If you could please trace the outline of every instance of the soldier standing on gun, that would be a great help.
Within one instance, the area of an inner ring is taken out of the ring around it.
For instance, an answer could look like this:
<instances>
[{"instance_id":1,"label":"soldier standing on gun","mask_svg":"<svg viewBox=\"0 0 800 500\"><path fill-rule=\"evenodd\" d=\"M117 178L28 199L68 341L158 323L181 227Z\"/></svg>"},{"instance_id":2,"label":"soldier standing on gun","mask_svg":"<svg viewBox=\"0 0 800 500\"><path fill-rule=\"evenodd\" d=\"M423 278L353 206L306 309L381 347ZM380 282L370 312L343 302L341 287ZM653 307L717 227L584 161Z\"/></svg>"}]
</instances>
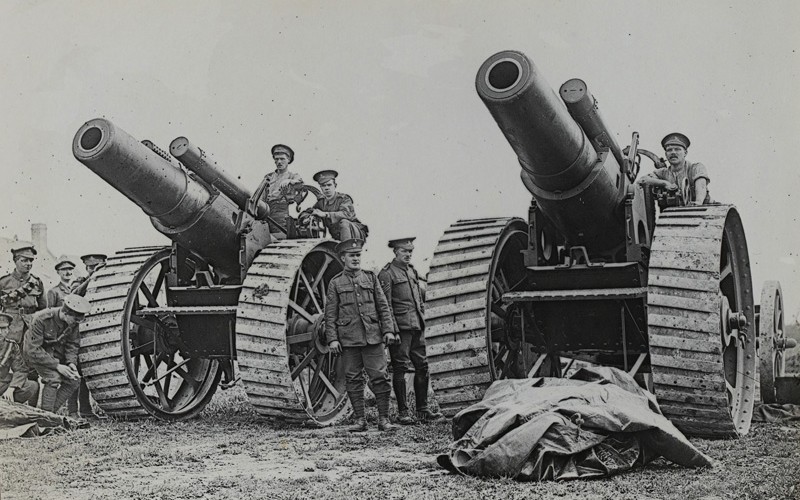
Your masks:
<instances>
[{"instance_id":1,"label":"soldier standing on gun","mask_svg":"<svg viewBox=\"0 0 800 500\"><path fill-rule=\"evenodd\" d=\"M395 331L399 333L400 342L389 347L392 366L393 386L398 408L398 422L406 426L414 423L407 406L406 373L410 361L414 367L414 388L417 420L421 422L439 421L445 417L440 413L431 411L428 405L428 390L429 380L424 333L424 295L420 286L418 274L411 263L415 237L389 240L388 245L392 249L396 257L379 272L379 280L392 310Z\"/></svg>"},{"instance_id":2,"label":"soldier standing on gun","mask_svg":"<svg viewBox=\"0 0 800 500\"><path fill-rule=\"evenodd\" d=\"M75 268L75 264L66 257L61 257L54 267L60 279L59 284L47 291L47 307L58 307L62 305L64 297L71 293L71 281L73 276L73 272Z\"/></svg>"},{"instance_id":3,"label":"soldier standing on gun","mask_svg":"<svg viewBox=\"0 0 800 500\"><path fill-rule=\"evenodd\" d=\"M15 267L13 272L0 278L0 305L5 313L13 317L8 329L0 344L0 395L10 387L14 389L13 397L15 402L27 402L34 407L38 399L39 386L37 381L27 379L30 370L23 358L22 351L23 339L35 312L46 307L46 300L42 281L30 272L37 252L33 246L25 244L12 249L13 260Z\"/></svg>"},{"instance_id":4,"label":"soldier standing on gun","mask_svg":"<svg viewBox=\"0 0 800 500\"><path fill-rule=\"evenodd\" d=\"M363 240L351 239L337 244L336 250L344 264L344 271L335 276L329 283L325 308L325 337L331 352L335 355L341 354L344 366L348 396L353 407L356 421L349 432L362 432L367 430L364 401L364 370L368 375L378 408L378 429L382 431L394 430L395 426L390 423L388 418L391 387L388 376L384 344L391 344L396 340L389 306L374 272L361 270L360 261Z\"/></svg>"},{"instance_id":5,"label":"soldier standing on gun","mask_svg":"<svg viewBox=\"0 0 800 500\"><path fill-rule=\"evenodd\" d=\"M43 382L41 409L56 413L78 386L80 376L77 370L77 357L80 343L78 325L91 309L90 303L83 297L73 294L65 296L62 307L46 309L34 315L32 324L24 342L24 356L29 365L37 371Z\"/></svg>"},{"instance_id":6,"label":"soldier standing on gun","mask_svg":"<svg viewBox=\"0 0 800 500\"><path fill-rule=\"evenodd\" d=\"M73 417L78 417L86 419L94 419L98 418L92 409L90 398L90 393L85 380L82 376L79 381L78 388L67 398L67 410L69 415ZM81 256L81 259L84 264L88 276L77 279L72 286L72 293L82 296L85 296L90 281L95 272L100 268L106 264L107 258L106 254L89 254ZM83 375L79 361L76 364L79 375Z\"/></svg>"},{"instance_id":7,"label":"soldier standing on gun","mask_svg":"<svg viewBox=\"0 0 800 500\"><path fill-rule=\"evenodd\" d=\"M305 210L300 214L299 219L301 224L307 223L311 216L315 216L321 219L330 236L335 240L344 241L352 239L358 239L365 240L368 234L368 227L360 222L356 216L352 199L349 195L337 192L337 184L336 179L339 173L334 170L325 170L315 173L313 178L320 186L323 196L314 206Z\"/></svg>"},{"instance_id":8,"label":"soldier standing on gun","mask_svg":"<svg viewBox=\"0 0 800 500\"><path fill-rule=\"evenodd\" d=\"M287 169L294 159L294 152L290 147L280 144L276 144L271 149L272 156L275 163L276 169L266 175L259 189L264 191L261 197L270 208L270 218L282 227L278 227L270 221L270 232L278 234L278 239L285 239L284 230L289 231L288 224L293 222L289 215L289 206L292 201L298 204L302 202L306 195L305 190L296 190L297 187L302 187L303 181L300 175ZM293 199L289 197L293 194Z\"/></svg>"}]
</instances>

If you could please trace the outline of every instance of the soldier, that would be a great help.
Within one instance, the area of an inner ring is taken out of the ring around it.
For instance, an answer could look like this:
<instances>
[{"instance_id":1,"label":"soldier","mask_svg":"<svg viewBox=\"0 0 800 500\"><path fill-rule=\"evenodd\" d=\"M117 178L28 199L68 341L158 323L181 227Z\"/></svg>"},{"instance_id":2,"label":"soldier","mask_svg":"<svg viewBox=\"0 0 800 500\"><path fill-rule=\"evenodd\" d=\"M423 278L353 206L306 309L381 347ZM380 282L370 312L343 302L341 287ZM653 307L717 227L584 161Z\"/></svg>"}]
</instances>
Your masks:
<instances>
[{"instance_id":1,"label":"soldier","mask_svg":"<svg viewBox=\"0 0 800 500\"><path fill-rule=\"evenodd\" d=\"M66 256L62 256L54 266L60 279L59 283L48 291L46 296L48 307L58 307L62 305L64 297L71 293L71 281L73 276L73 272L76 266L73 262L69 260Z\"/></svg>"},{"instance_id":2,"label":"soldier","mask_svg":"<svg viewBox=\"0 0 800 500\"><path fill-rule=\"evenodd\" d=\"M421 288L418 273L411 263L415 237L409 237L389 241L388 246L392 249L396 257L379 272L379 279L383 291L392 310L394 329L399 334L400 342L389 347L392 366L393 385L398 407L398 422L404 425L409 425L414 423L407 406L406 373L410 361L414 367L414 388L417 420L424 422L439 421L445 417L440 413L431 411L428 405L428 390L429 380L424 333L424 294Z\"/></svg>"},{"instance_id":3,"label":"soldier","mask_svg":"<svg viewBox=\"0 0 800 500\"><path fill-rule=\"evenodd\" d=\"M67 400L67 411L70 416L88 419L94 419L98 418L92 409L90 398L90 393L87 385L85 379L81 376L77 390L73 391ZM97 270L106 264L107 258L106 254L88 254L80 257L84 265L87 273L86 277L78 278L73 285L71 292L81 296L85 296L91 278ZM82 375L81 367L79 362L76 363L79 375Z\"/></svg>"},{"instance_id":4,"label":"soldier","mask_svg":"<svg viewBox=\"0 0 800 500\"><path fill-rule=\"evenodd\" d=\"M0 396L4 393L12 382L16 382L15 389L13 395L14 401L35 406L38 400L39 387L37 382L27 377L27 372L20 371L18 376L18 371L14 369L14 362L22 360L19 343L8 340L9 328L15 317L5 313L0 313L0 376L3 376L3 380L0 386Z\"/></svg>"},{"instance_id":5,"label":"soldier","mask_svg":"<svg viewBox=\"0 0 800 500\"><path fill-rule=\"evenodd\" d=\"M640 178L637 184L659 186L671 190L683 189L683 201L689 205L698 205L711 203L707 187L710 182L706 167L700 162L692 163L687 161L686 157L690 143L688 137L681 133L676 132L667 135L662 139L661 144L664 149L669 163L668 167L657 168L654 172Z\"/></svg>"},{"instance_id":6,"label":"soldier","mask_svg":"<svg viewBox=\"0 0 800 500\"><path fill-rule=\"evenodd\" d=\"M80 340L78 326L92 307L85 298L74 294L65 296L62 306L46 309L35 314L30 330L25 337L24 346L24 355L28 364L37 371L43 382L41 409L56 413L79 385L79 375L76 364Z\"/></svg>"},{"instance_id":7,"label":"soldier","mask_svg":"<svg viewBox=\"0 0 800 500\"><path fill-rule=\"evenodd\" d=\"M333 239L341 241L356 239L365 240L368 234L368 227L360 222L356 216L352 199L348 194L336 192L337 185L336 180L338 172L331 170L324 170L314 174L313 179L319 184L324 197L312 207L303 211L299 216L300 224L306 224L312 215L321 219L324 225Z\"/></svg>"},{"instance_id":8,"label":"soldier","mask_svg":"<svg viewBox=\"0 0 800 500\"><path fill-rule=\"evenodd\" d=\"M35 312L46 307L46 301L43 282L30 272L37 254L36 248L29 244L21 244L11 250L15 267L13 272L0 278L0 305L5 313L13 317L4 338L6 362L0 368L0 394L4 393L10 385L14 390L14 401L25 402L35 406L38 397L39 387L36 381L28 379L29 369L22 355L22 344L25 333Z\"/></svg>"},{"instance_id":9,"label":"soldier","mask_svg":"<svg viewBox=\"0 0 800 500\"><path fill-rule=\"evenodd\" d=\"M388 377L384 343L390 344L396 340L389 305L374 273L360 269L360 260L363 240L350 239L337 244L336 250L344 264L344 271L335 276L329 283L325 308L325 337L331 352L335 355L342 354L346 380L347 392L354 410L356 422L349 432L362 432L367 430L364 403L364 370L369 377L372 390L375 395L379 413L378 429L382 431L394 430L395 426L389 422L388 416L391 387Z\"/></svg>"},{"instance_id":10,"label":"soldier","mask_svg":"<svg viewBox=\"0 0 800 500\"><path fill-rule=\"evenodd\" d=\"M71 287L71 292L83 296L85 296L91 276L100 268L106 266L107 255L98 253L94 254L88 254L80 257L85 267L88 276L76 278Z\"/></svg>"},{"instance_id":11,"label":"soldier","mask_svg":"<svg viewBox=\"0 0 800 500\"><path fill-rule=\"evenodd\" d=\"M259 187L259 191L262 192L261 197L268 205L270 209L270 217L275 223L270 222L270 233L276 233L278 239L284 239L289 230L289 224L294 222L289 216L289 205L293 202L300 204L307 194L304 189L298 190L304 183L300 175L287 169L294 159L294 151L286 145L276 144L271 149L272 156L276 166L276 170L267 174ZM276 223L282 227L277 227Z\"/></svg>"}]
</instances>

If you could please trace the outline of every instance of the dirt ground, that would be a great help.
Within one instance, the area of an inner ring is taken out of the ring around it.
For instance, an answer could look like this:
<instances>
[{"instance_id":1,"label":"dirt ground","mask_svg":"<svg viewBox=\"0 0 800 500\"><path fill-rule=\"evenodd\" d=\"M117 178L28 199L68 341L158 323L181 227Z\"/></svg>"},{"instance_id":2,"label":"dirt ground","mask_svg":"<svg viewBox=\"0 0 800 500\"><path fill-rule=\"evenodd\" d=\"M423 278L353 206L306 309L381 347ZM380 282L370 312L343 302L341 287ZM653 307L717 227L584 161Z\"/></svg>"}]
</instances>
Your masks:
<instances>
[{"instance_id":1,"label":"dirt ground","mask_svg":"<svg viewBox=\"0 0 800 500\"><path fill-rule=\"evenodd\" d=\"M556 483L519 483L509 479L486 480L449 474L437 466L435 456L446 451L450 441L450 424L404 427L394 433L349 434L341 428L310 429L266 423L254 414L240 388L219 393L199 418L188 422L167 423L150 420L131 422L106 420L88 428L45 437L0 441L0 499L219 499L259 498L268 499L354 498L407 499L550 498L573 499L800 499L800 423L755 424L750 434L741 440L693 440L694 444L718 463L714 468L699 470L681 468L660 459L645 467L607 479Z\"/></svg>"}]
</instances>

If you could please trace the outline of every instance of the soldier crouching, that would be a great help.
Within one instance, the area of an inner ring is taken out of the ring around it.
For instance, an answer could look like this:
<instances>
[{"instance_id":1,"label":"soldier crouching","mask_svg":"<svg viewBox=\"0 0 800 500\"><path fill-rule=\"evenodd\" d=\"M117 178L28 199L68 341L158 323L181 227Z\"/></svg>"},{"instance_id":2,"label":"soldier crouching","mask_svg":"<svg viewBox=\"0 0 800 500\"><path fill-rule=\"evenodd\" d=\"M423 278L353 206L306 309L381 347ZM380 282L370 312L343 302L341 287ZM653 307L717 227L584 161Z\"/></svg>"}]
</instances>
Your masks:
<instances>
[{"instance_id":1,"label":"soldier crouching","mask_svg":"<svg viewBox=\"0 0 800 500\"><path fill-rule=\"evenodd\" d=\"M392 344L396 339L388 303L374 273L360 269L360 259L363 240L350 239L337 244L336 251L344 263L344 271L332 278L329 284L325 309L325 337L331 352L342 356L346 378L346 386L356 421L349 431L362 432L367 430L364 404L365 370L370 380L371 389L375 393L378 410L378 429L382 431L395 430L388 417L391 388L383 343Z\"/></svg>"},{"instance_id":2,"label":"soldier crouching","mask_svg":"<svg viewBox=\"0 0 800 500\"><path fill-rule=\"evenodd\" d=\"M43 310L34 315L31 327L24 340L24 356L29 366L37 371L44 385L41 400L41 408L46 411L57 412L79 385L79 376L76 365L80 341L78 326L92 307L87 300L79 295L72 294L66 296L61 307Z\"/></svg>"}]
</instances>

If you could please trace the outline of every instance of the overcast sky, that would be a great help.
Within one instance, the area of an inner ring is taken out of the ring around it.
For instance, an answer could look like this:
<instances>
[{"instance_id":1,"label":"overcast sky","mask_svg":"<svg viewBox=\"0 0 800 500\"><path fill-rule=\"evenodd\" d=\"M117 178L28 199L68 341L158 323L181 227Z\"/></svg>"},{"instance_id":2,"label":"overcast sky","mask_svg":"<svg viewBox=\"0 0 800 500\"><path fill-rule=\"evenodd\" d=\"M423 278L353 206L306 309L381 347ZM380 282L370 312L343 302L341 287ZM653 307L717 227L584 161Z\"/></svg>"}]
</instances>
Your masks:
<instances>
[{"instance_id":1,"label":"overcast sky","mask_svg":"<svg viewBox=\"0 0 800 500\"><path fill-rule=\"evenodd\" d=\"M800 2L595 1L393 2L351 1L261 2L161 1L4 1L0 2L0 149L3 153L0 235L28 238L31 221L48 224L50 249L56 254L80 254L164 242L141 211L73 158L70 142L82 122L103 115L140 140L151 139L163 148L181 134L211 153L247 186L255 187L266 172L275 169L268 148L277 141L291 145L298 154L292 167L310 182L313 173L326 167L340 171L339 189L354 196L358 215L371 227L367 262L377 265L391 258L385 240L408 235L418 235L416 259L423 270L444 228L459 218L525 215L531 197L520 182L517 159L474 90L474 79L481 62L497 51L514 48L528 54L555 88L572 76L585 79L621 145L628 145L632 131L641 133L641 147L660 153L659 140L668 132L680 130L693 139L688 158L708 166L713 198L737 205L744 220L757 298L764 280L781 279L790 317L800 310L799 261L800 168L797 159L800 130L800 99L798 95Z\"/></svg>"}]
</instances>

